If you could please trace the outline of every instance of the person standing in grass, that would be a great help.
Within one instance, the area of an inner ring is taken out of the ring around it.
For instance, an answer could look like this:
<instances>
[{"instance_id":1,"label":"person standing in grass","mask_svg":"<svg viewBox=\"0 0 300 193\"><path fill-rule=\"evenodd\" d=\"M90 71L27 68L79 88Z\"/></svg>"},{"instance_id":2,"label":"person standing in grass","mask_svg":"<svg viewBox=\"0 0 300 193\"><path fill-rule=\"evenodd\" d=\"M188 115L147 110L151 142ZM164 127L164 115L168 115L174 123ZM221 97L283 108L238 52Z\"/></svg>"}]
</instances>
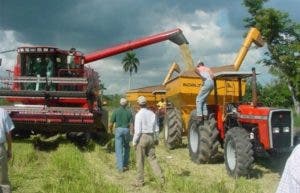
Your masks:
<instances>
[{"instance_id":1,"label":"person standing in grass","mask_svg":"<svg viewBox=\"0 0 300 193\"><path fill-rule=\"evenodd\" d=\"M300 193L300 145L297 145L294 149L287 161L278 186L277 189L276 193Z\"/></svg>"},{"instance_id":2,"label":"person standing in grass","mask_svg":"<svg viewBox=\"0 0 300 193\"><path fill-rule=\"evenodd\" d=\"M12 157L12 139L11 132L14 128L14 125L10 117L6 111L4 109L0 108L0 119L1 117L0 124L0 192L3 193L10 193L11 191L10 182L8 176L8 163L7 163ZM7 148L6 150L5 143L7 144Z\"/></svg>"},{"instance_id":3,"label":"person standing in grass","mask_svg":"<svg viewBox=\"0 0 300 193\"><path fill-rule=\"evenodd\" d=\"M132 185L139 187L144 185L144 161L146 157L147 157L151 167L155 175L159 178L161 183L164 183L164 177L162 173L161 169L157 161L155 153L155 144L158 144L158 137L159 129L156 116L152 111L147 109L147 102L145 96L140 96L137 101L140 107L140 109L136 115L135 114L134 131L133 142L133 146L136 150L137 177L136 183Z\"/></svg>"},{"instance_id":4,"label":"person standing in grass","mask_svg":"<svg viewBox=\"0 0 300 193\"><path fill-rule=\"evenodd\" d=\"M125 108L127 107L127 101L125 98L121 98L120 101L120 107L114 111L113 112L110 120L110 124L109 128L111 133L112 133L113 125L115 125L115 151L116 155L117 169L120 172L124 172L122 171L128 170L128 164L129 160L130 148L129 144L131 139L130 130L133 127L132 122L132 114L129 109Z\"/></svg>"}]
</instances>

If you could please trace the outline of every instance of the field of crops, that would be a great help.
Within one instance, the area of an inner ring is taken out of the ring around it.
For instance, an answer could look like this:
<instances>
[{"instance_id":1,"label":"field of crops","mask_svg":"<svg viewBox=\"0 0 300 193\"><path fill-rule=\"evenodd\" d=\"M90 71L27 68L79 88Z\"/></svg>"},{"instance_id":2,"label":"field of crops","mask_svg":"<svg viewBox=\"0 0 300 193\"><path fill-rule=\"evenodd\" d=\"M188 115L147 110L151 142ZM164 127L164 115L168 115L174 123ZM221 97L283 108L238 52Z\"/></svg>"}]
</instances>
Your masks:
<instances>
[{"instance_id":1,"label":"field of crops","mask_svg":"<svg viewBox=\"0 0 300 193\"><path fill-rule=\"evenodd\" d=\"M139 192L168 192L177 193L190 192L227 193L231 192L242 193L261 192L266 193L270 193L275 191L280 178L279 174L286 160L280 159L276 161L266 158L256 163L249 179L244 178L234 179L230 178L227 174L222 159L217 164L198 165L190 161L187 148L185 147L170 151L166 149L161 142L157 148L157 156L166 176L166 183L162 187L154 178L148 165L146 167L146 185L141 188L136 188L131 185L135 179L135 169L134 152L131 150L131 161L130 170L123 173L118 173L115 169L115 162L114 153L109 153L106 147L94 142L91 143L83 149L70 142L62 136L50 141L41 144L34 139L25 139L14 140L13 147L14 155L14 159L10 161L10 179L15 193L96 193ZM220 149L220 158L222 158L222 153Z\"/></svg>"}]
</instances>

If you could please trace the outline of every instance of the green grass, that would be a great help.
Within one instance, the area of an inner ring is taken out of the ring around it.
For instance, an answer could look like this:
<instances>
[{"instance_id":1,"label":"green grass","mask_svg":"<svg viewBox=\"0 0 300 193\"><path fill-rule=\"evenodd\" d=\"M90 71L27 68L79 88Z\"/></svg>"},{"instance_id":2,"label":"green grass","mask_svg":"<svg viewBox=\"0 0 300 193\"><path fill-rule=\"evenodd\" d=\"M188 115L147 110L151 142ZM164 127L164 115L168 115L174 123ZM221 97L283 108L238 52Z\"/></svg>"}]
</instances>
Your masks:
<instances>
[{"instance_id":1,"label":"green grass","mask_svg":"<svg viewBox=\"0 0 300 193\"><path fill-rule=\"evenodd\" d=\"M52 151L39 151L34 149L31 143L17 141L13 143L14 155L14 159L10 164L10 178L13 188L13 192L32 193L86 193L107 192L109 193L122 192L120 188L102 178L95 179L95 173L88 165L84 157L84 153L82 152L71 143L60 144L58 148Z\"/></svg>"},{"instance_id":2,"label":"green grass","mask_svg":"<svg viewBox=\"0 0 300 193\"><path fill-rule=\"evenodd\" d=\"M162 142L157 148L157 158L165 174L166 182L163 188L158 182L152 172L148 163L146 161L145 176L146 185L141 188L135 188L131 185L135 180L136 176L135 163L135 153L131 149L130 167L129 171L122 173L118 173L115 168L115 153L108 153L104 147L97 144L94 144L85 151L79 150L75 145L59 137L60 142L58 147L51 148L43 151L34 149L34 140L15 140L13 144L14 158L10 163L10 180L12 184L14 193L100 193L104 192L111 193L150 193L154 192L181 193L202 193L265 193L274 192L278 182L279 178L277 174L266 168L257 168L261 173L261 177L249 179L242 178L236 179L230 178L227 174L223 163L198 165L190 161L187 148L182 148L170 151L166 150Z\"/></svg>"}]
</instances>

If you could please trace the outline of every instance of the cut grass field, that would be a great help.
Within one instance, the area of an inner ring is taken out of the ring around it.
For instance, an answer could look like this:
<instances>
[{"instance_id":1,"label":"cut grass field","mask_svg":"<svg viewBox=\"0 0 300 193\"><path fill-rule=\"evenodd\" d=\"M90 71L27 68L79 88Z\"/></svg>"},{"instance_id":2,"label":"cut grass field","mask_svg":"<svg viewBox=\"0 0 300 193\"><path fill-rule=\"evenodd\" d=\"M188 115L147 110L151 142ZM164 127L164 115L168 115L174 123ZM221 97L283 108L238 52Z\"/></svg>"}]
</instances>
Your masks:
<instances>
[{"instance_id":1,"label":"cut grass field","mask_svg":"<svg viewBox=\"0 0 300 193\"><path fill-rule=\"evenodd\" d=\"M284 160L280 162L269 159L262 160L259 164L255 163L253 173L249 179L242 178L236 179L230 178L227 174L223 162L216 164L212 164L198 165L190 161L187 148L182 148L170 151L165 149L162 143L157 146L157 156L166 176L166 184L162 187L156 181L148 165L146 165L145 179L146 185L141 188L136 188L131 185L134 182L136 173L135 170L134 151L131 151L131 160L130 169L124 173L118 173L115 168L115 158L113 153L108 153L104 147L95 143L91 143L84 151L79 149L72 143L60 136L54 144L45 150L37 150L34 140L14 140L13 147L14 155L14 159L10 161L9 167L10 178L14 193L119 193L158 192L181 193L185 192L226 193L232 192L241 193L270 193L275 191L280 178L279 173L284 164Z\"/></svg>"}]
</instances>

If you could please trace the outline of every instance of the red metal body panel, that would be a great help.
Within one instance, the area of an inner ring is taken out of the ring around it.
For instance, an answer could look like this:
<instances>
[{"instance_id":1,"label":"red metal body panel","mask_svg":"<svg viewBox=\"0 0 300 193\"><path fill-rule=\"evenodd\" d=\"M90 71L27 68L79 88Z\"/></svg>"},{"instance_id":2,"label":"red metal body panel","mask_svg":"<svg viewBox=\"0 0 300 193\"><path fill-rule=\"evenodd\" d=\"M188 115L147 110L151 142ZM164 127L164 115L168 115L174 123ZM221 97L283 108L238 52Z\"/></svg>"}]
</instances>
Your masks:
<instances>
[{"instance_id":1,"label":"red metal body panel","mask_svg":"<svg viewBox=\"0 0 300 193\"><path fill-rule=\"evenodd\" d=\"M98 51L88 54L85 55L85 62L83 63L89 63L100 59L119 54L126 51L131 50L149 45L153 44L170 39L173 36L183 32L179 29L175 29L169 31L150 36L132 41L114 46L113 47Z\"/></svg>"},{"instance_id":2,"label":"red metal body panel","mask_svg":"<svg viewBox=\"0 0 300 193\"><path fill-rule=\"evenodd\" d=\"M225 137L224 121L223 112L223 106L219 105L217 105L215 109L216 109L215 114L216 112L217 129L218 128L221 139L224 139Z\"/></svg>"},{"instance_id":3,"label":"red metal body panel","mask_svg":"<svg viewBox=\"0 0 300 193\"><path fill-rule=\"evenodd\" d=\"M12 118L13 121L20 122L44 123L46 124L57 123L68 123L70 124L75 123L90 124L94 123L93 115L87 108L83 108L51 107L41 106L31 107L26 106L22 107L4 107L10 114Z\"/></svg>"},{"instance_id":4,"label":"red metal body panel","mask_svg":"<svg viewBox=\"0 0 300 193\"><path fill-rule=\"evenodd\" d=\"M60 98L59 100L57 99L51 99L51 103L58 105L60 104L64 104L64 106L70 106L68 105L79 106L85 106L86 102L87 104L87 99L85 98ZM8 101L17 103L30 104L34 105L43 104L47 104L45 103L49 101L46 101L44 97L21 98L15 97L11 97L7 99Z\"/></svg>"},{"instance_id":5,"label":"red metal body panel","mask_svg":"<svg viewBox=\"0 0 300 193\"><path fill-rule=\"evenodd\" d=\"M252 124L257 125L259 137L260 142L266 150L270 149L270 145L269 126L268 119L270 111L270 108L266 107L255 107L251 105L240 105L238 108L238 121L241 123L248 123Z\"/></svg>"}]
</instances>

